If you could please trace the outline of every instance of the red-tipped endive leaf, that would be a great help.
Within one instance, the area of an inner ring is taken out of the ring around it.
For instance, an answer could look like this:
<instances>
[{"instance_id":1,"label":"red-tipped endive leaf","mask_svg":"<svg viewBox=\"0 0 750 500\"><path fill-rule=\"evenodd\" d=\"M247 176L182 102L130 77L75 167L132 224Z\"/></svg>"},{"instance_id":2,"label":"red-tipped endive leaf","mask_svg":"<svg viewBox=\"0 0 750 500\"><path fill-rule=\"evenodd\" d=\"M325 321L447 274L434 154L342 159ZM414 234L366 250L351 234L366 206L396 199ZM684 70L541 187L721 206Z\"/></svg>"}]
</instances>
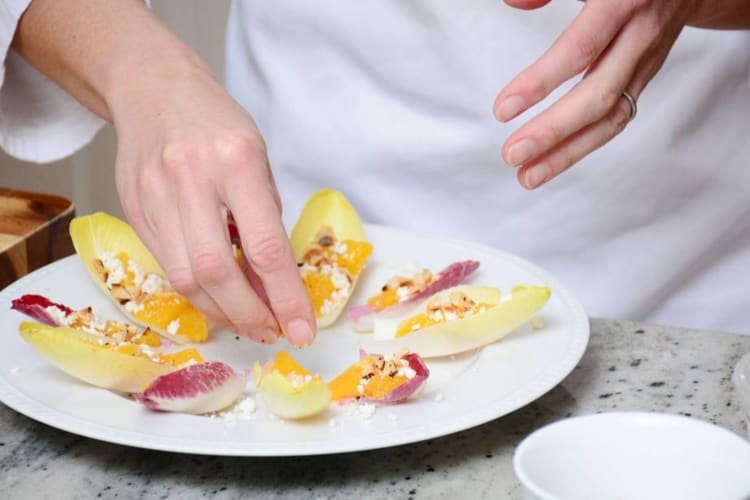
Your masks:
<instances>
[{"instance_id":1,"label":"red-tipped endive leaf","mask_svg":"<svg viewBox=\"0 0 750 500\"><path fill-rule=\"evenodd\" d=\"M11 309L18 311L44 324L51 326L62 326L47 310L48 307L54 307L60 310L66 316L74 311L65 305L53 302L41 295L28 294L20 297L12 301Z\"/></svg>"},{"instance_id":2,"label":"red-tipped endive leaf","mask_svg":"<svg viewBox=\"0 0 750 500\"><path fill-rule=\"evenodd\" d=\"M450 264L437 275L437 279L422 291L413 295L407 299L385 309L379 313L371 308L366 304L350 308L347 313L357 331L366 332L371 331L373 327L373 319L376 314L393 315L399 315L415 304L439 292L463 283L480 265L479 261L467 260Z\"/></svg>"},{"instance_id":3,"label":"red-tipped endive leaf","mask_svg":"<svg viewBox=\"0 0 750 500\"><path fill-rule=\"evenodd\" d=\"M219 411L231 405L241 397L245 389L249 375L247 371L243 373L237 373L227 364L220 362L207 362L189 366L156 378L141 394L135 397L148 408L157 411L203 414Z\"/></svg>"},{"instance_id":4,"label":"red-tipped endive leaf","mask_svg":"<svg viewBox=\"0 0 750 500\"><path fill-rule=\"evenodd\" d=\"M405 355L401 358L407 361L411 369L415 371L415 376L397 387L387 395L381 398L365 398L360 401L378 404L393 404L403 402L417 393L424 385L428 378L430 373L429 369L420 356L415 353L410 353ZM360 359L370 355L363 350L360 350Z\"/></svg>"}]
</instances>

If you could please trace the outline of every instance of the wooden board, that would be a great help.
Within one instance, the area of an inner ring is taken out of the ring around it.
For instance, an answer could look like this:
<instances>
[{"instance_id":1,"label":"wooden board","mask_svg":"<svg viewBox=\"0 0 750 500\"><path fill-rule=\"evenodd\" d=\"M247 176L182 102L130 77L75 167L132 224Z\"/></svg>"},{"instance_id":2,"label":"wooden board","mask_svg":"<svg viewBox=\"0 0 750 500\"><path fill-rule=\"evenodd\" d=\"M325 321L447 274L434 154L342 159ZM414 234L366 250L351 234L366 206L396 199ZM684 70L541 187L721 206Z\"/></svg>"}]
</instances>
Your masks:
<instances>
[{"instance_id":1,"label":"wooden board","mask_svg":"<svg viewBox=\"0 0 750 500\"><path fill-rule=\"evenodd\" d=\"M74 216L74 207L72 202L62 197L0 188L0 289L35 269L73 253L74 251L67 227Z\"/></svg>"}]
</instances>

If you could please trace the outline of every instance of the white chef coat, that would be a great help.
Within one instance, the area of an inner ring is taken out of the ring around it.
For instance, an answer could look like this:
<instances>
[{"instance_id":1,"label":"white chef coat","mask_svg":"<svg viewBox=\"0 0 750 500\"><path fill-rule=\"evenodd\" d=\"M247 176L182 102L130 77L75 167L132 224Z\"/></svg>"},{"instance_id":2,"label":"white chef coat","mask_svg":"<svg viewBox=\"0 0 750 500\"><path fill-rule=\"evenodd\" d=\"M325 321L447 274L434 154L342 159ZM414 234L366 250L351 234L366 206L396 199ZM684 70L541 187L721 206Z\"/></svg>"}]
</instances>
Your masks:
<instances>
[{"instance_id":1,"label":"white chef coat","mask_svg":"<svg viewBox=\"0 0 750 500\"><path fill-rule=\"evenodd\" d=\"M559 277L581 298L589 314L750 333L750 310L745 282L750 271L750 137L750 33L685 29L664 67L640 98L638 118L615 140L539 190L527 193L515 181L515 170L503 165L499 152L502 142L519 123L500 125L491 115L493 99L502 86L546 49L581 7L577 2L554 2L536 12L517 11L496 0L363 0L358 2L279 0L235 0L230 16L227 38L226 80L229 91L254 115L266 139L274 171L287 213L296 214L309 194L324 186L343 190L367 221L485 242L531 260ZM39 132L26 136L0 102L0 140L7 149L6 134L26 137L28 150L50 149ZM9 64L4 91L15 68ZM42 124L57 118L50 112ZM76 133L81 145L86 134Z\"/></svg>"}]
</instances>

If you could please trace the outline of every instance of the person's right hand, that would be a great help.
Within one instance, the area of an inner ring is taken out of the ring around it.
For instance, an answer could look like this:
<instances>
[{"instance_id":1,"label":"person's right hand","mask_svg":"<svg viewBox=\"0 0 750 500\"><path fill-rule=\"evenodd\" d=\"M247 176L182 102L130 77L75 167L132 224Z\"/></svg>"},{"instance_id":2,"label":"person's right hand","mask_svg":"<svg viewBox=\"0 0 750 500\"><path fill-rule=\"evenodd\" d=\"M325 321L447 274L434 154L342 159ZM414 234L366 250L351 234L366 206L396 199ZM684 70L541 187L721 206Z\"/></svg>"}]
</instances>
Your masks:
<instances>
[{"instance_id":1,"label":"person's right hand","mask_svg":"<svg viewBox=\"0 0 750 500\"><path fill-rule=\"evenodd\" d=\"M196 64L175 72L168 68L151 70L148 79L132 74L126 85L119 86L107 100L118 135L118 154L116 168L117 187L127 218L163 267L172 285L204 312L215 326L227 326L262 343L273 343L281 333L295 346L309 345L315 337L315 321L311 305L303 286L281 218L280 202L269 166L264 142L252 118L216 82L206 70ZM250 270L246 277L234 259L226 226L226 212L230 211L236 221Z\"/></svg>"}]
</instances>

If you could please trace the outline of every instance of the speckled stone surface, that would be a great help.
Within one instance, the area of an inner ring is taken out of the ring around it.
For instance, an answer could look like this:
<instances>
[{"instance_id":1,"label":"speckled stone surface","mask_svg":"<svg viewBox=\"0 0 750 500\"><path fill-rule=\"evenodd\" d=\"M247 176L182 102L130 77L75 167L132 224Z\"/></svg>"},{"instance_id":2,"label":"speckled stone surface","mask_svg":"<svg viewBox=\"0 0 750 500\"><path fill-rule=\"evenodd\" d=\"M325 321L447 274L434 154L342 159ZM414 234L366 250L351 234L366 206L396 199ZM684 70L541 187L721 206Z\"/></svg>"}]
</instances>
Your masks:
<instances>
[{"instance_id":1,"label":"speckled stone surface","mask_svg":"<svg viewBox=\"0 0 750 500\"><path fill-rule=\"evenodd\" d=\"M679 413L712 421L745 436L745 422L733 396L730 373L739 357L750 350L750 337L596 319L592 321L591 343L579 366L561 384L539 400L510 415L468 431L414 445L369 452L321 457L274 459L216 458L139 450L90 440L42 425L20 415L0 404L0 497L7 499L53 498L110 498L165 499L169 498L336 499L394 499L521 498L521 490L512 470L512 452L521 439L540 426L568 416L615 410L640 410Z\"/></svg>"}]
</instances>

